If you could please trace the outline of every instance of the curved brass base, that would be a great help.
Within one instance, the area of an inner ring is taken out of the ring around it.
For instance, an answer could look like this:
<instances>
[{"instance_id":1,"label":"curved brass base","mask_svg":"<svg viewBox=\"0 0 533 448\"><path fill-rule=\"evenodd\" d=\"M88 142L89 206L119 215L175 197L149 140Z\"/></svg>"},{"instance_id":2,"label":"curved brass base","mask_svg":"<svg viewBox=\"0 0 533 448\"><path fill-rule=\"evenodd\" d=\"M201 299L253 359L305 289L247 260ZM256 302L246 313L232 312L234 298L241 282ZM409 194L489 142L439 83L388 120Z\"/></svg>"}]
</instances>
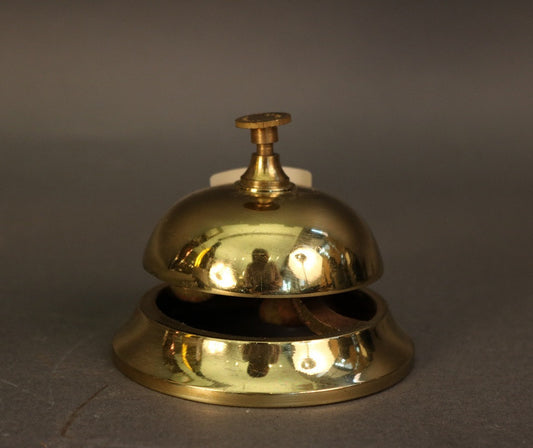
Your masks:
<instances>
[{"instance_id":1,"label":"curved brass base","mask_svg":"<svg viewBox=\"0 0 533 448\"><path fill-rule=\"evenodd\" d=\"M269 333L272 329L253 326L241 329L242 337L223 330L226 317L211 313L202 329L196 329L193 314L189 310L199 304L175 305L176 300L168 300L169 292L165 284L150 291L145 295L130 321L115 336L113 343L115 362L122 372L142 385L170 395L197 401L224 405L254 407L288 407L314 405L337 402L365 396L387 388L406 376L411 366L414 352L412 342L393 320L383 299L375 293L367 289L362 292L373 306L372 316L348 333L317 337L304 328L289 329L281 336L272 337ZM230 309L234 320L247 321L246 316L235 315L236 309ZM250 304L236 312L246 314L246 307L256 305Z\"/></svg>"}]
</instances>

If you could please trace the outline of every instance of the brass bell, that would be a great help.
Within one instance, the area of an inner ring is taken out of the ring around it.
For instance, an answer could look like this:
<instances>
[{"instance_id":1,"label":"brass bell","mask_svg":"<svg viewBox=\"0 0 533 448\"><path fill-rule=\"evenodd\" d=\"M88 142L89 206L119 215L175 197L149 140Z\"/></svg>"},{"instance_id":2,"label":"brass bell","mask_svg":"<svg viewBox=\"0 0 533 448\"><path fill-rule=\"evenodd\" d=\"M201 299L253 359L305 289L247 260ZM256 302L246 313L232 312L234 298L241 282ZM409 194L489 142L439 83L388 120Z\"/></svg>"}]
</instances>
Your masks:
<instances>
[{"instance_id":1,"label":"brass bell","mask_svg":"<svg viewBox=\"0 0 533 448\"><path fill-rule=\"evenodd\" d=\"M149 240L144 257L144 268L165 283L146 293L131 319L115 336L113 344L115 362L120 370L134 380L155 390L186 399L226 405L258 407L284 407L314 405L348 400L377 392L398 382L410 371L414 352L411 340L395 323L384 300L366 286L382 276L382 263L377 245L370 230L357 214L339 200L290 180L273 150L278 127L291 121L288 113L263 113L238 118L235 126L251 130L252 141L257 147L248 168L237 181L201 190L182 199L160 220Z\"/></svg>"}]
</instances>

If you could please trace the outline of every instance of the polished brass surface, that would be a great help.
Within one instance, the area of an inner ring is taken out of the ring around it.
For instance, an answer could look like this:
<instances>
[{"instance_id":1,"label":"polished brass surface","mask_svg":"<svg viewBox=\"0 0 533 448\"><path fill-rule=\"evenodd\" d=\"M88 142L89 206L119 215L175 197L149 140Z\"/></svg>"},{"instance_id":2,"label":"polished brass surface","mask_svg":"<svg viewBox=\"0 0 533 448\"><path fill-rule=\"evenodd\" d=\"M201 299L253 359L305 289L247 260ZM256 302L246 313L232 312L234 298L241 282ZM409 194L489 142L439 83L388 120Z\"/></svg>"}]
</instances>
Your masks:
<instances>
[{"instance_id":1,"label":"polished brass surface","mask_svg":"<svg viewBox=\"0 0 533 448\"><path fill-rule=\"evenodd\" d=\"M236 126L266 133L256 142L261 150L252 155L251 163L239 182L199 191L178 202L159 222L148 243L144 257L145 269L174 288L179 297L200 293L230 295L234 297L260 296L266 298L303 297L337 293L358 288L378 279L382 272L382 264L376 242L368 227L350 208L334 198L309 188L298 187L291 183L283 171L277 153L265 154L263 146L272 144L278 134L268 133L277 126L290 122L290 115L285 113L268 113L244 116L236 120Z\"/></svg>"},{"instance_id":2,"label":"polished brass surface","mask_svg":"<svg viewBox=\"0 0 533 448\"><path fill-rule=\"evenodd\" d=\"M413 357L413 344L394 322L382 297L364 287L381 277L383 267L377 244L369 228L355 212L338 200L313 189L293 184L285 173L273 146L278 139L277 126L291 122L290 114L276 112L243 116L236 120L237 127L251 130L252 142L258 145L249 166L238 181L195 192L176 203L155 227L146 248L143 261L146 270L165 282L145 295L130 321L115 336L113 343L116 364L126 375L146 386L171 395L204 402L237 406L280 407L312 405L342 401L374 393L392 385L408 373Z\"/></svg>"},{"instance_id":3,"label":"polished brass surface","mask_svg":"<svg viewBox=\"0 0 533 448\"><path fill-rule=\"evenodd\" d=\"M278 139L277 126L289 123L292 120L290 114L277 112L248 115L236 119L235 123L237 127L251 130L251 141L256 144L256 153L252 155L252 159L248 168L241 178L239 185L245 191L262 197L263 202L273 197L293 189L294 185L289 179L283 170L279 160L279 156L274 153L273 145Z\"/></svg>"},{"instance_id":4,"label":"polished brass surface","mask_svg":"<svg viewBox=\"0 0 533 448\"><path fill-rule=\"evenodd\" d=\"M187 304L172 297L167 286L163 285L146 294L130 321L119 331L113 342L115 360L120 370L137 382L164 393L192 400L234 406L265 407L282 407L314 405L348 400L377 392L401 380L409 372L413 355L413 344L394 322L384 301L375 293L369 290L352 293L355 297L349 300L332 296L331 300L338 301L343 313L351 313L358 317L351 329L318 337L306 328L283 328L274 336L279 327L270 328L253 317L258 305L257 299L234 301L222 297L200 304ZM220 313L214 316L207 313L208 309L219 309ZM366 313L360 312L361 301Z\"/></svg>"},{"instance_id":5,"label":"polished brass surface","mask_svg":"<svg viewBox=\"0 0 533 448\"><path fill-rule=\"evenodd\" d=\"M256 129L276 127L291 122L291 116L289 113L281 112L268 112L266 113L261 113L242 116L236 119L235 122L236 127L247 129Z\"/></svg>"},{"instance_id":6,"label":"polished brass surface","mask_svg":"<svg viewBox=\"0 0 533 448\"><path fill-rule=\"evenodd\" d=\"M258 145L263 152L252 153L250 165L241 178L237 185L247 193L256 197L257 202L271 203L275 197L285 193L289 193L295 186L283 170L279 159L279 155L274 153L265 154L264 147L268 145Z\"/></svg>"},{"instance_id":7,"label":"polished brass surface","mask_svg":"<svg viewBox=\"0 0 533 448\"><path fill-rule=\"evenodd\" d=\"M294 296L313 296L336 293L358 288L377 280L382 272L382 263L374 237L365 223L350 209L338 200L312 189L297 187L293 192L278 197L271 202L262 204L235 185L224 185L195 193L178 202L161 220L152 234L145 252L144 265L148 272L178 288L209 293L230 295L236 297L257 296L275 298Z\"/></svg>"}]
</instances>

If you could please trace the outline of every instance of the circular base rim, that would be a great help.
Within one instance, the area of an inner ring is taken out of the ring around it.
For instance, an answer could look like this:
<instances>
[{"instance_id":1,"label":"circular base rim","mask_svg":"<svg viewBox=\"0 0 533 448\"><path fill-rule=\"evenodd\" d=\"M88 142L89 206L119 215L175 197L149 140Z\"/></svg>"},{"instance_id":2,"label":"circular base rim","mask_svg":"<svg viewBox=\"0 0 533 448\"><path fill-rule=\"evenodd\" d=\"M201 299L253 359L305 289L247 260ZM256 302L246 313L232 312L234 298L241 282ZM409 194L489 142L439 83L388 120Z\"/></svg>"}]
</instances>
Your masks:
<instances>
[{"instance_id":1,"label":"circular base rim","mask_svg":"<svg viewBox=\"0 0 533 448\"><path fill-rule=\"evenodd\" d=\"M413 364L414 347L410 339L395 323L384 300L373 291L365 290L376 302L378 310L374 318L346 334L297 340L277 340L261 338L237 338L193 329L161 313L155 303L159 292L167 285L161 285L151 290L145 295L130 321L117 333L113 341L114 361L119 370L133 380L149 388L172 396L205 403L233 406L252 407L294 407L318 405L345 401L369 395L386 389L403 379L409 372ZM243 375L243 366L232 367L236 363L246 364L242 361L248 346L252 351L260 345L268 351L282 354L285 363L281 372L286 380L277 384L274 379L270 382L266 379L272 370L259 379ZM338 350L340 346L349 347L353 364L360 367L338 369L332 364L330 370L314 375L304 374L294 359L299 349L313 347L317 355L341 358ZM187 360L182 353L192 347L202 356L197 366ZM209 346L224 347L228 353L210 353ZM224 369L207 369L207 364L223 363ZM181 346L180 352L166 350L172 346ZM292 349L292 359L286 354Z\"/></svg>"}]
</instances>

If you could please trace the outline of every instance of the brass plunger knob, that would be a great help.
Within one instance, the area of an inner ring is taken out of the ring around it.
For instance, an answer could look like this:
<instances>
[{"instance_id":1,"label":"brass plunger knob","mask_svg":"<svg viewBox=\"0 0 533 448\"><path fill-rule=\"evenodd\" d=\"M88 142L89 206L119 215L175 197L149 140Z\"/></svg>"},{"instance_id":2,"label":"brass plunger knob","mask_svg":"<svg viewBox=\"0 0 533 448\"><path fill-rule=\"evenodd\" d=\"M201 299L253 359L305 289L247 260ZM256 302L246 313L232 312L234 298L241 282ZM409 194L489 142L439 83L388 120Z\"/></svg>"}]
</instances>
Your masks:
<instances>
[{"instance_id":1,"label":"brass plunger knob","mask_svg":"<svg viewBox=\"0 0 533 448\"><path fill-rule=\"evenodd\" d=\"M273 143L278 141L277 126L289 123L292 120L290 114L279 112L268 112L243 116L236 119L234 124L239 128L250 129L251 133L251 141L257 145L256 153L253 154L250 164L246 172L242 175L239 183L242 188L254 194L277 194L281 192L291 190L294 186L284 172L280 163L278 154L275 154L273 150Z\"/></svg>"},{"instance_id":2,"label":"brass plunger knob","mask_svg":"<svg viewBox=\"0 0 533 448\"><path fill-rule=\"evenodd\" d=\"M257 153L263 155L268 155L273 153L273 143L278 141L277 126L283 125L291 122L291 116L289 113L279 112L266 112L268 113L253 114L240 117L235 120L236 127L251 130L251 141L257 145Z\"/></svg>"}]
</instances>

